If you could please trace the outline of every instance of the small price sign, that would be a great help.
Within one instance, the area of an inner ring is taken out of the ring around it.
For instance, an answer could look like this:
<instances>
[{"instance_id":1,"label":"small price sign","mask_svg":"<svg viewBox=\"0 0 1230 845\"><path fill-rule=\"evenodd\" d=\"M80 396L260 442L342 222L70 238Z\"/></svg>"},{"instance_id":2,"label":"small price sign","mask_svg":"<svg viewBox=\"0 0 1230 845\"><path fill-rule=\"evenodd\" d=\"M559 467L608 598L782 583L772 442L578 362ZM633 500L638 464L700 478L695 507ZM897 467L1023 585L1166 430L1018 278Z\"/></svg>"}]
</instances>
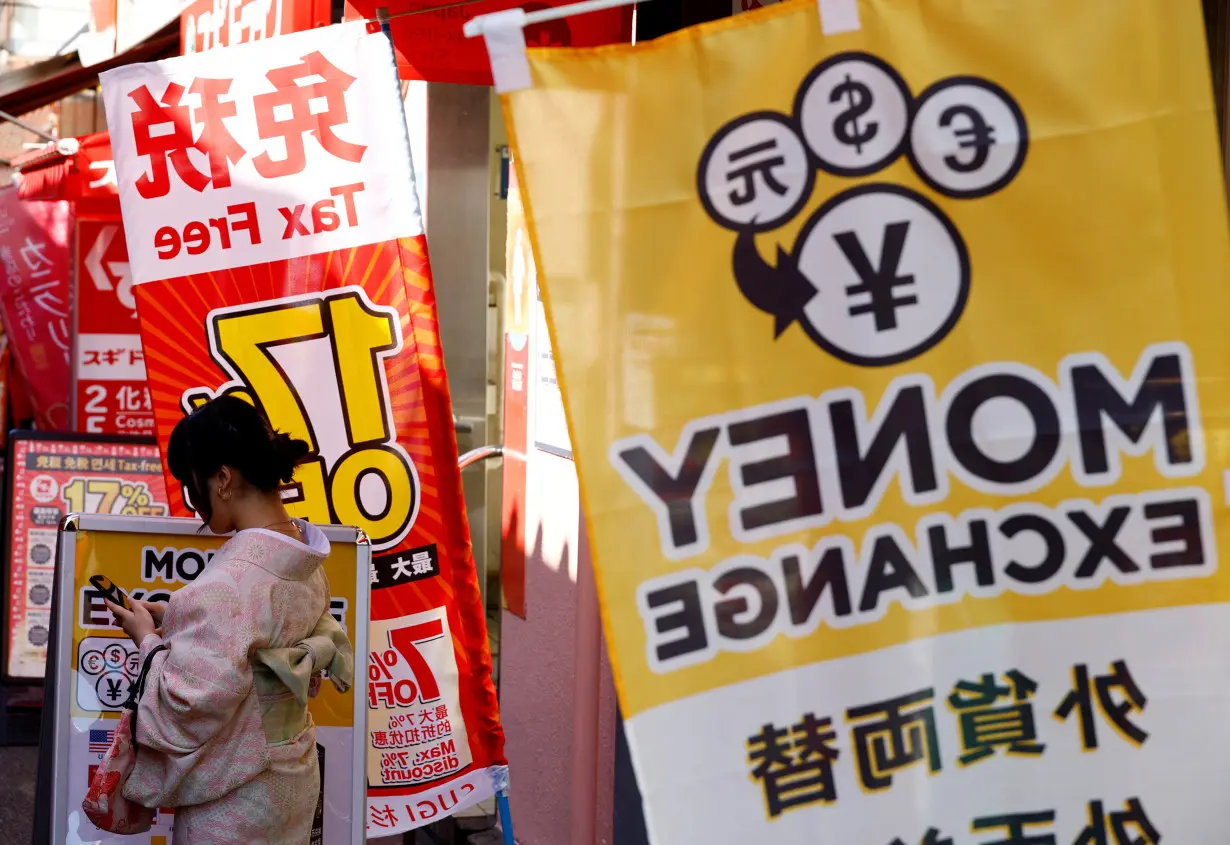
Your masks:
<instances>
[{"instance_id":1,"label":"small price sign","mask_svg":"<svg viewBox=\"0 0 1230 845\"><path fill-rule=\"evenodd\" d=\"M206 321L212 359L232 379L214 390L199 388L184 393L184 411L190 411L217 395L231 394L262 407L275 429L307 442L312 450L284 496L291 514L315 522L349 524L363 529L377 550L392 547L407 535L420 504L416 466L398 441L385 361L403 350L401 323L396 309L374 304L362 287L346 287L279 300L218 309Z\"/></svg>"},{"instance_id":2,"label":"small price sign","mask_svg":"<svg viewBox=\"0 0 1230 845\"><path fill-rule=\"evenodd\" d=\"M147 484L143 482L130 483L117 478L73 478L60 491L69 513L93 513L144 516L166 516L166 505L156 503Z\"/></svg>"}]
</instances>

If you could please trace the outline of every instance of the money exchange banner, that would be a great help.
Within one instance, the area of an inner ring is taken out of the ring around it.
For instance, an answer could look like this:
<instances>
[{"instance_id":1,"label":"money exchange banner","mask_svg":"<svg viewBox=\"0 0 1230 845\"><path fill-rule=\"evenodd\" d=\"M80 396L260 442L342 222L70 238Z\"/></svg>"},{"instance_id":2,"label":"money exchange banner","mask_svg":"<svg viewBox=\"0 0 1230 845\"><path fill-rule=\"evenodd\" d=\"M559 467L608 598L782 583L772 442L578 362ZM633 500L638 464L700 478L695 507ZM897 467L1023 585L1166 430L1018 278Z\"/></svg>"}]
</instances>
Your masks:
<instances>
[{"instance_id":1,"label":"money exchange banner","mask_svg":"<svg viewBox=\"0 0 1230 845\"><path fill-rule=\"evenodd\" d=\"M842 841L856 845L1045 845L1219 841L1230 834L1222 803L1230 696L1230 581L1219 555L1228 539L1230 251L1200 4L1192 0L1039 0L1028 3L860 1L861 29L824 36L816 2L786 3L635 46L591 51L529 51L533 86L505 98L578 464L609 642L650 833L655 844Z\"/></svg>"},{"instance_id":2,"label":"money exchange banner","mask_svg":"<svg viewBox=\"0 0 1230 845\"><path fill-rule=\"evenodd\" d=\"M312 521L359 526L373 547L369 675L368 827L373 836L416 828L491 796L490 766L505 763L483 608L472 553L425 236L417 201L393 55L388 38L358 22L116 71L102 78L109 104L151 95L184 110L150 115L120 108L108 110L156 429L164 449L175 423L194 407L225 392L262 406L275 428L310 443L311 454L283 495L292 514ZM193 261L140 265L136 257L151 226L172 219L143 205L142 191L152 184L170 185L167 195L191 198L173 212L191 220L223 207L216 220L184 225L178 243ZM175 150L141 141L165 138L171 125L180 133ZM178 484L168 491L174 513L188 513ZM227 252L241 241L255 249ZM265 210L281 221L270 229ZM159 268L183 273L157 276Z\"/></svg>"}]
</instances>

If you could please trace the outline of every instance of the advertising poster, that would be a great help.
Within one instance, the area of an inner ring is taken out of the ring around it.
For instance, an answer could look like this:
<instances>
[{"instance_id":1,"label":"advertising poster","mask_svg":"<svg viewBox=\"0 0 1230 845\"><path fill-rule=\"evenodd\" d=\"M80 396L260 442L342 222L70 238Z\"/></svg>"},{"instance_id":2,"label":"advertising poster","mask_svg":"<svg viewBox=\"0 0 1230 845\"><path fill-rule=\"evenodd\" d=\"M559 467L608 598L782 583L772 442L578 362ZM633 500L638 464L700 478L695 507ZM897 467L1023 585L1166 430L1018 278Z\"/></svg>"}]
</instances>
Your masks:
<instances>
[{"instance_id":1,"label":"advertising poster","mask_svg":"<svg viewBox=\"0 0 1230 845\"><path fill-rule=\"evenodd\" d=\"M9 446L7 544L8 550L5 678L40 681L45 677L58 526L67 513L91 513L164 516L169 512L158 448L154 442L93 438L83 435L42 435L29 432L13 432Z\"/></svg>"},{"instance_id":2,"label":"advertising poster","mask_svg":"<svg viewBox=\"0 0 1230 845\"><path fill-rule=\"evenodd\" d=\"M505 610L526 619L525 572L527 551L526 472L526 457L528 433L528 393L530 374L530 325L535 277L530 240L514 172L510 171L507 210L506 275L504 371L504 446L502 484L502 534L500 568L502 599Z\"/></svg>"},{"instance_id":3,"label":"advertising poster","mask_svg":"<svg viewBox=\"0 0 1230 845\"><path fill-rule=\"evenodd\" d=\"M492 795L489 767L505 762L485 622L466 519L425 238L416 199L398 83L388 39L359 23L326 28L108 72L103 81L158 437L164 446L176 422L194 407L224 392L261 405L276 429L309 442L312 451L285 495L291 513L311 521L359 526L372 541L374 564L371 601L372 681L370 687L369 830L376 835L413 829ZM167 135L180 113L192 114L198 134ZM181 489L168 489L173 513L187 513ZM136 260L138 242L156 245L143 264Z\"/></svg>"},{"instance_id":4,"label":"advertising poster","mask_svg":"<svg viewBox=\"0 0 1230 845\"><path fill-rule=\"evenodd\" d=\"M117 214L109 217L79 217L76 221L77 298L75 305L77 328L74 355L75 393L75 430L90 433L154 436L155 428L148 387L128 255L120 218Z\"/></svg>"},{"instance_id":5,"label":"advertising poster","mask_svg":"<svg viewBox=\"0 0 1230 845\"><path fill-rule=\"evenodd\" d=\"M25 378L38 427L47 430L66 430L70 428L71 272L70 244L71 204L66 202L27 202L20 200L16 188L0 189L0 268L3 272L3 282L0 286L0 317L11 343L14 362Z\"/></svg>"},{"instance_id":6,"label":"advertising poster","mask_svg":"<svg viewBox=\"0 0 1230 845\"><path fill-rule=\"evenodd\" d=\"M1230 535L1227 515L1230 393L1230 247L1201 7L1195 0L984 2L820 4L858 14L826 17L814 3L783 3L632 47L528 53L534 85L504 99L575 448L607 635L651 840L657 844L844 841L861 845L1068 845L1225 841L1230 831L1223 805L1230 696L1230 577L1219 556Z\"/></svg>"},{"instance_id":7,"label":"advertising poster","mask_svg":"<svg viewBox=\"0 0 1230 845\"><path fill-rule=\"evenodd\" d=\"M64 692L72 718L68 738L68 845L168 845L174 823L174 809L160 809L150 832L133 836L119 836L97 830L80 809L93 772L110 746L123 704L140 671L138 650L116 625L101 596L89 583L90 575L104 574L134 599L165 602L173 591L198 578L225 539L209 535L195 535L81 530L76 532L75 583L71 602L62 602L60 608L74 613L70 690ZM354 690L342 695L329 683L322 683L318 696L308 703L317 731L317 750L323 773L318 815L311 845L350 842L354 709ZM335 542L324 566L332 589L331 612L348 633L354 632L356 592L356 544Z\"/></svg>"}]
</instances>

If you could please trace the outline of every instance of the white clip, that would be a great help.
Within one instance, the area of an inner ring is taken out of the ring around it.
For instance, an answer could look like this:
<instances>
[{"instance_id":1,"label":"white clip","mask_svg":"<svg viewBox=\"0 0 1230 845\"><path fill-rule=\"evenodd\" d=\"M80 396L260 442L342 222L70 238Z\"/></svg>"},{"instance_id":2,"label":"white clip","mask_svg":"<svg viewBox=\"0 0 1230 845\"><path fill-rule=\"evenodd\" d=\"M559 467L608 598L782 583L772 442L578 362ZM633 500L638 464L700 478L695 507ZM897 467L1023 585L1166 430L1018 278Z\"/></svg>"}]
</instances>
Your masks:
<instances>
[{"instance_id":1,"label":"white clip","mask_svg":"<svg viewBox=\"0 0 1230 845\"><path fill-rule=\"evenodd\" d=\"M495 91L502 94L525 89L532 87L524 30L526 23L526 12L519 7L479 16L467 22L463 29L467 38L482 34L486 43Z\"/></svg>"},{"instance_id":2,"label":"white clip","mask_svg":"<svg viewBox=\"0 0 1230 845\"><path fill-rule=\"evenodd\" d=\"M860 23L858 7L858 0L818 0L819 12L821 20L823 35L829 35L860 30Z\"/></svg>"}]
</instances>

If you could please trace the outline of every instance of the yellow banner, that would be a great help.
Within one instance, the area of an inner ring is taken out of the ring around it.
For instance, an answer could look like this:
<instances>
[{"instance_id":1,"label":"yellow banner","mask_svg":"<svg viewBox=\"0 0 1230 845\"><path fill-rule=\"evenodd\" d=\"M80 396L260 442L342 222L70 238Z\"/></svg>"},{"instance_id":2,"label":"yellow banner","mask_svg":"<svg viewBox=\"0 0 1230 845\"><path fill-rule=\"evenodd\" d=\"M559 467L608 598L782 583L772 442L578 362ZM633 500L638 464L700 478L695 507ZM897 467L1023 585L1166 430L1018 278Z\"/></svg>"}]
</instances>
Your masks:
<instances>
[{"instance_id":1,"label":"yellow banner","mask_svg":"<svg viewBox=\"0 0 1230 845\"><path fill-rule=\"evenodd\" d=\"M1214 788L1230 771L1209 749L1230 737L1218 713L1230 700L1230 680L1210 668L1230 646L1230 587L1218 557L1227 538L1230 252L1201 8L1195 0L1037 0L1027 3L860 0L856 30L826 35L816 2L787 3L634 46L529 52L533 86L504 98L566 402L612 658L654 842L812 842L821 828L852 844L1130 841L1201 841L1230 833ZM1125 825L1142 839L1100 839Z\"/></svg>"}]
</instances>

